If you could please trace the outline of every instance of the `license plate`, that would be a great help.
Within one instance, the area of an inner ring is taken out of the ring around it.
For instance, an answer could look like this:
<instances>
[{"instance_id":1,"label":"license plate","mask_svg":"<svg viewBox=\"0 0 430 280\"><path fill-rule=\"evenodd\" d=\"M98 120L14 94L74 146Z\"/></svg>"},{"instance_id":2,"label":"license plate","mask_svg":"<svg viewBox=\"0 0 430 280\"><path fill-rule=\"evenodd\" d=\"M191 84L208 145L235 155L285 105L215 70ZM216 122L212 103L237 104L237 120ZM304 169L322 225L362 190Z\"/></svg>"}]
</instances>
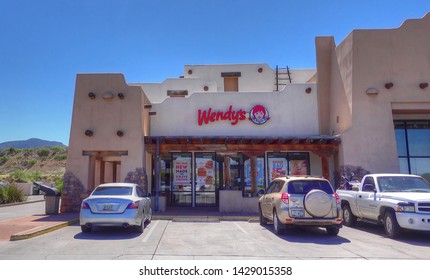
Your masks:
<instances>
[{"instance_id":1,"label":"license plate","mask_svg":"<svg viewBox=\"0 0 430 280\"><path fill-rule=\"evenodd\" d=\"M291 210L291 217L303 217L304 215L304 211L302 210Z\"/></svg>"},{"instance_id":2,"label":"license plate","mask_svg":"<svg viewBox=\"0 0 430 280\"><path fill-rule=\"evenodd\" d=\"M103 206L103 210L106 211L112 211L114 209L114 205L112 204L106 204Z\"/></svg>"}]
</instances>

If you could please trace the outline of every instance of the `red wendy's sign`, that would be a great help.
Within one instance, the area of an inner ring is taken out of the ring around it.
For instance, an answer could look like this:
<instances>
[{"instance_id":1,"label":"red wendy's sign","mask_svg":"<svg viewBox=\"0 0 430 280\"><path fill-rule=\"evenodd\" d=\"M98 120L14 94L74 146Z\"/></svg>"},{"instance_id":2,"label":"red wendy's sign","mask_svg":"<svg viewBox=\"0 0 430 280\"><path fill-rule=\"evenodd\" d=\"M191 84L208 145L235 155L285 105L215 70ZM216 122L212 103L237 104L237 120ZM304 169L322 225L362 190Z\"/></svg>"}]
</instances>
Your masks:
<instances>
[{"instance_id":1,"label":"red wendy's sign","mask_svg":"<svg viewBox=\"0 0 430 280\"><path fill-rule=\"evenodd\" d=\"M247 119L254 123L259 125L266 123L270 119L269 114L266 108L261 105L257 105L252 108L248 114L244 109L233 110L233 106L230 104L228 111L216 111L211 108L204 110L198 110L198 125L201 126L204 124L207 124L219 121L229 121L233 125L237 125L239 122Z\"/></svg>"}]
</instances>

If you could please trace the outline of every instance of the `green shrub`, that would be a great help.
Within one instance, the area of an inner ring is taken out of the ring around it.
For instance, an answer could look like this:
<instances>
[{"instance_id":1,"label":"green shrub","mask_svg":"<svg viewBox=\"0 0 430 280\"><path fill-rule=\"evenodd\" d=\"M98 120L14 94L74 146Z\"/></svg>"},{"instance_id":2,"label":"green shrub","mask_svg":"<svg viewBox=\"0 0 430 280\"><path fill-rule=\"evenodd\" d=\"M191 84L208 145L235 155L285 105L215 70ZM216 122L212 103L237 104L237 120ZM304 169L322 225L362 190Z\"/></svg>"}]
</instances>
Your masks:
<instances>
[{"instance_id":1,"label":"green shrub","mask_svg":"<svg viewBox=\"0 0 430 280\"><path fill-rule=\"evenodd\" d=\"M3 152L7 155L13 155L17 152L16 149L15 149L11 147L10 148L4 149Z\"/></svg>"},{"instance_id":2,"label":"green shrub","mask_svg":"<svg viewBox=\"0 0 430 280\"><path fill-rule=\"evenodd\" d=\"M16 185L12 184L8 184L8 185L4 187L0 187L0 204L6 204L10 203L21 202L25 200L25 197L22 190L17 187Z\"/></svg>"},{"instance_id":3,"label":"green shrub","mask_svg":"<svg viewBox=\"0 0 430 280\"><path fill-rule=\"evenodd\" d=\"M65 154L58 154L54 156L54 160L58 161L62 161L67 159L67 155Z\"/></svg>"},{"instance_id":4,"label":"green shrub","mask_svg":"<svg viewBox=\"0 0 430 280\"><path fill-rule=\"evenodd\" d=\"M50 152L51 151L47 148L42 148L38 150L37 153L39 157L45 158L49 156Z\"/></svg>"},{"instance_id":5,"label":"green shrub","mask_svg":"<svg viewBox=\"0 0 430 280\"><path fill-rule=\"evenodd\" d=\"M5 164L8 160L9 158L7 156L4 156L0 157L0 165L1 165Z\"/></svg>"},{"instance_id":6,"label":"green shrub","mask_svg":"<svg viewBox=\"0 0 430 280\"><path fill-rule=\"evenodd\" d=\"M61 194L63 187L63 178L61 177L62 178L57 178L55 181L55 187Z\"/></svg>"},{"instance_id":7,"label":"green shrub","mask_svg":"<svg viewBox=\"0 0 430 280\"><path fill-rule=\"evenodd\" d=\"M9 173L9 175L10 181L14 183L25 183L30 182L27 172L21 169L16 169Z\"/></svg>"},{"instance_id":8,"label":"green shrub","mask_svg":"<svg viewBox=\"0 0 430 280\"><path fill-rule=\"evenodd\" d=\"M30 159L32 160L29 160L27 164L28 168L30 168L34 166L37 162L38 161L34 159Z\"/></svg>"},{"instance_id":9,"label":"green shrub","mask_svg":"<svg viewBox=\"0 0 430 280\"><path fill-rule=\"evenodd\" d=\"M35 182L40 181L42 180L42 176L43 176L42 172L38 171L33 171L29 173L27 173L27 177L30 183L31 182Z\"/></svg>"}]
</instances>

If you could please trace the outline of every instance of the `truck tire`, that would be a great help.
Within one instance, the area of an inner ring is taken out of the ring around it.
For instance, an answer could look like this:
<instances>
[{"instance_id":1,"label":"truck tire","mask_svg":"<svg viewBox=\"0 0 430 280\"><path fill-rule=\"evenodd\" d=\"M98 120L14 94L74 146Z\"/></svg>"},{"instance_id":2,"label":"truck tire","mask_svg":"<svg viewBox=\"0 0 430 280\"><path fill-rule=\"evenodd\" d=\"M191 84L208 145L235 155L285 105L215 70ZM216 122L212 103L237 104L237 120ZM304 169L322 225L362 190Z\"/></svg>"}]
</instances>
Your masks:
<instances>
[{"instance_id":1,"label":"truck tire","mask_svg":"<svg viewBox=\"0 0 430 280\"><path fill-rule=\"evenodd\" d=\"M385 215L384 216L384 226L385 232L387 236L394 239L395 238L399 237L401 233L401 229L398 223L394 212L392 211L386 211Z\"/></svg>"},{"instance_id":2,"label":"truck tire","mask_svg":"<svg viewBox=\"0 0 430 280\"><path fill-rule=\"evenodd\" d=\"M349 204L345 204L342 208L343 218L343 224L349 227L353 227L355 226L357 221L357 217L353 214L350 208Z\"/></svg>"}]
</instances>

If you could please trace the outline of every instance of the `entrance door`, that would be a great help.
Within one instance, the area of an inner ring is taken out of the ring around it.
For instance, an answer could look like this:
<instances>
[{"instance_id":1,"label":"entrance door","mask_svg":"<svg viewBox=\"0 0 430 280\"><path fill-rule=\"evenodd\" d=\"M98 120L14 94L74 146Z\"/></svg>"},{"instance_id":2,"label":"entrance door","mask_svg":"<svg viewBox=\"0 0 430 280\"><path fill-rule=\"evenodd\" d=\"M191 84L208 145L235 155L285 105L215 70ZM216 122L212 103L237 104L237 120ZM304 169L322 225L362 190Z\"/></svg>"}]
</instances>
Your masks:
<instances>
[{"instance_id":1,"label":"entrance door","mask_svg":"<svg viewBox=\"0 0 430 280\"><path fill-rule=\"evenodd\" d=\"M192 206L193 204L192 177L192 153L172 153L172 204L176 206Z\"/></svg>"},{"instance_id":2,"label":"entrance door","mask_svg":"<svg viewBox=\"0 0 430 280\"><path fill-rule=\"evenodd\" d=\"M200 152L195 154L195 183L194 187L195 193L194 199L195 197L195 206L216 206L216 164L215 153L206 153Z\"/></svg>"}]
</instances>

